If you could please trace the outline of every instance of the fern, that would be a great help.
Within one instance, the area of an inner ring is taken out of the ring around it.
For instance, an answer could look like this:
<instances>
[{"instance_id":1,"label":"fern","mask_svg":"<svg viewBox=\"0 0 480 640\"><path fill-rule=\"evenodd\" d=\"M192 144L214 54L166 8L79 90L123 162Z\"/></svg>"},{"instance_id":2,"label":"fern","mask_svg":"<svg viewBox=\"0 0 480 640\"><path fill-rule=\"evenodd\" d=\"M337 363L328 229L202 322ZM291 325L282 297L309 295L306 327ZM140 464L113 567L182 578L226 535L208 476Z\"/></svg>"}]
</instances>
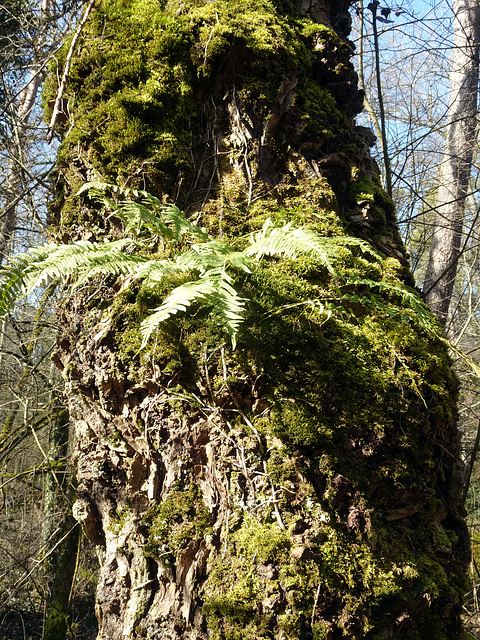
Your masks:
<instances>
[{"instance_id":1,"label":"fern","mask_svg":"<svg viewBox=\"0 0 480 640\"><path fill-rule=\"evenodd\" d=\"M163 322L180 311L185 311L191 304L197 300L210 300L215 292L215 284L207 279L201 279L187 282L177 287L169 294L160 307L157 307L152 314L143 321L141 325L141 332L143 337L142 348L144 348L153 332L158 328L159 324Z\"/></svg>"},{"instance_id":2,"label":"fern","mask_svg":"<svg viewBox=\"0 0 480 640\"><path fill-rule=\"evenodd\" d=\"M35 288L46 285L51 278L60 278L65 279L71 276L75 276L77 285L98 274L107 275L122 275L133 272L148 259L122 250L129 241L125 239L95 243L88 241L79 241L75 243L64 245L56 245L52 244L29 250L34 259L30 266L25 283L26 294L30 293Z\"/></svg>"},{"instance_id":3,"label":"fern","mask_svg":"<svg viewBox=\"0 0 480 640\"><path fill-rule=\"evenodd\" d=\"M24 289L26 276L28 274L31 263L34 259L31 254L21 254L11 258L9 264L0 270L0 317L4 315L10 311L21 296Z\"/></svg>"},{"instance_id":4,"label":"fern","mask_svg":"<svg viewBox=\"0 0 480 640\"><path fill-rule=\"evenodd\" d=\"M294 259L301 255L317 259L332 275L336 274L334 263L338 255L339 245L355 246L379 259L381 259L366 242L352 237L322 237L306 227L294 228L291 222L279 228L274 226L269 218L260 232L252 234L250 238L250 246L243 252L247 256L253 256L257 261L266 256L280 256Z\"/></svg>"},{"instance_id":5,"label":"fern","mask_svg":"<svg viewBox=\"0 0 480 640\"><path fill-rule=\"evenodd\" d=\"M234 281L224 269L219 275L218 284L213 301L213 313L220 321L226 329L231 339L232 346L235 350L236 344L236 339L240 325L243 320L243 313L246 299L240 297L233 286Z\"/></svg>"},{"instance_id":6,"label":"fern","mask_svg":"<svg viewBox=\"0 0 480 640\"><path fill-rule=\"evenodd\" d=\"M154 309L141 325L142 349L162 322L178 313L186 311L197 300L210 308L210 314L225 328L234 348L243 318L246 300L239 295L235 287L235 273L239 271L249 274L264 257L282 257L292 259L302 256L314 258L331 274L340 277L335 268L339 247L356 248L377 260L382 260L364 240L348 237L321 237L307 227L294 227L292 222L277 228L269 218L261 230L241 240L248 245L242 250L221 240L210 238L205 230L191 221L174 205L166 205L147 192L120 187L99 182L83 185L77 195L86 194L99 202L111 216L116 217L123 222L126 236L120 240L96 242L82 241L65 245L47 244L15 257L0 272L0 315L5 314L18 298L56 279L69 279L75 287L98 275L130 275L153 289L166 277L183 273L188 280L172 290L160 306ZM427 307L416 295L402 288L361 278L345 279L345 284L365 285L374 290L390 289L402 296L402 300L413 309L424 326L435 325ZM159 236L174 249L180 241L189 247L171 259L152 259L131 250L148 249L148 245L140 240L142 232ZM372 303L386 311L402 313L373 294L368 298L340 292L340 298Z\"/></svg>"},{"instance_id":7,"label":"fern","mask_svg":"<svg viewBox=\"0 0 480 640\"><path fill-rule=\"evenodd\" d=\"M208 234L204 229L188 220L182 211L172 204L164 205L159 199L145 191L121 187L101 182L90 182L82 186L76 195L80 195L87 192L89 197L97 201L112 210L111 216L116 216L125 223L125 232L128 233L134 230L138 236L143 229L160 235L167 240L178 241L182 235L189 233L194 237L203 241L208 240ZM107 191L111 191L117 196L141 198L140 202L125 200L119 204L106 196Z\"/></svg>"},{"instance_id":8,"label":"fern","mask_svg":"<svg viewBox=\"0 0 480 640\"><path fill-rule=\"evenodd\" d=\"M157 285L167 276L181 273L185 271L184 267L175 261L169 260L149 260L138 267L135 273L135 279L143 280L145 284L153 287Z\"/></svg>"},{"instance_id":9,"label":"fern","mask_svg":"<svg viewBox=\"0 0 480 640\"><path fill-rule=\"evenodd\" d=\"M417 293L402 287L393 285L385 281L375 281L368 279L354 276L344 279L344 285L367 286L370 290L369 295L360 296L343 292L339 289L339 294L341 298L353 303L358 302L364 305L373 305L375 308L380 309L387 315L391 317L399 317L405 321L411 320L411 316L403 310L381 299L380 296L374 293L375 289L380 294L384 291L388 291L398 295L401 299L402 305L410 309L414 312L416 318L424 330L431 335L437 336L441 335L441 330L437 320L430 310L428 306L420 297Z\"/></svg>"}]
</instances>

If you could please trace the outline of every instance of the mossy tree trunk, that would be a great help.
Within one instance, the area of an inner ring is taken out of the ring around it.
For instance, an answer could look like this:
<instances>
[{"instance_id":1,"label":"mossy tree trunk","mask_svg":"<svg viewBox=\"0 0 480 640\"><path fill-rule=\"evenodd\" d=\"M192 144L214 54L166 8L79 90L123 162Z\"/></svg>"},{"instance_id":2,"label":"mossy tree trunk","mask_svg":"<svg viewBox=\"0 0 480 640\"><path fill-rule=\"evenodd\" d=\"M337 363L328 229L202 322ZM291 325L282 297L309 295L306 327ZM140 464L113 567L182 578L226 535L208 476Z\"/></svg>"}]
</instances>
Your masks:
<instances>
[{"instance_id":1,"label":"mossy tree trunk","mask_svg":"<svg viewBox=\"0 0 480 640\"><path fill-rule=\"evenodd\" d=\"M101 565L96 602L100 638L216 639L455 638L461 635L460 617L469 542L458 505L460 480L459 437L455 420L456 384L443 343L431 336L393 290L369 305L361 301L354 284L343 290L359 298L340 301L337 280L312 259L268 261L240 284L250 303L235 352L222 330L198 308L165 324L145 350L140 351L139 323L179 281L166 280L154 295L138 283L101 279L73 291L58 312L62 327L57 358L66 378L70 413L76 424L78 495L74 513L98 549ZM368 137L353 121L362 104L350 58L348 3L254 0L181 1L105 0L93 13L83 32L65 96L72 108L58 159L58 198L51 208L52 234L61 241L123 234L116 217L74 194L85 180L98 179L142 188L173 200L214 234L234 240L262 226L266 219L307 225L327 236L355 235L367 239L385 258L379 262L340 248L339 272L404 287L412 284L396 225L393 205L382 190L368 151ZM163 252L157 238L151 238L152 253ZM56 72L47 91L55 92Z\"/></svg>"}]
</instances>

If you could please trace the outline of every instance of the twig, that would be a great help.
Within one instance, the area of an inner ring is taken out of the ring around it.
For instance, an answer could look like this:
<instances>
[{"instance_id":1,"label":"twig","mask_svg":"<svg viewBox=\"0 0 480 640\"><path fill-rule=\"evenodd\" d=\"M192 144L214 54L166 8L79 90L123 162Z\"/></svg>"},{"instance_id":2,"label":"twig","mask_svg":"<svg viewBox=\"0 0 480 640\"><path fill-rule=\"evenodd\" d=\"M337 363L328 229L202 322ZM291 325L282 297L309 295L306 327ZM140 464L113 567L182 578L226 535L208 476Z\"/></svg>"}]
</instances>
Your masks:
<instances>
[{"instance_id":1,"label":"twig","mask_svg":"<svg viewBox=\"0 0 480 640\"><path fill-rule=\"evenodd\" d=\"M85 11L81 21L73 37L66 60L62 78L58 91L53 111L47 132L46 141L49 144L53 141L54 129L58 116L60 112L64 93L73 57L74 51L82 30L94 5L97 0L91 0Z\"/></svg>"},{"instance_id":2,"label":"twig","mask_svg":"<svg viewBox=\"0 0 480 640\"><path fill-rule=\"evenodd\" d=\"M320 582L317 588L316 595L312 611L311 624L312 630L313 628L316 607L318 603L320 592L321 587L321 583Z\"/></svg>"},{"instance_id":3,"label":"twig","mask_svg":"<svg viewBox=\"0 0 480 640\"><path fill-rule=\"evenodd\" d=\"M263 461L263 465L265 474L270 479L272 498L273 498L272 502L276 518L280 528L283 532L286 529L283 522L277 505L277 501L275 489L272 480L270 476L267 472L267 466L265 461Z\"/></svg>"},{"instance_id":4,"label":"twig","mask_svg":"<svg viewBox=\"0 0 480 640\"><path fill-rule=\"evenodd\" d=\"M372 0L367 7L371 10L374 41L375 63L378 101L380 114L380 126L377 117L366 94L363 76L363 2L360 3L360 78L359 85L365 92L364 105L373 122L376 133L379 139L384 161L385 177L386 188L388 195L392 196L391 167L387 143L385 114L381 81L381 75L378 32L377 27L377 9L380 4L378 0Z\"/></svg>"}]
</instances>

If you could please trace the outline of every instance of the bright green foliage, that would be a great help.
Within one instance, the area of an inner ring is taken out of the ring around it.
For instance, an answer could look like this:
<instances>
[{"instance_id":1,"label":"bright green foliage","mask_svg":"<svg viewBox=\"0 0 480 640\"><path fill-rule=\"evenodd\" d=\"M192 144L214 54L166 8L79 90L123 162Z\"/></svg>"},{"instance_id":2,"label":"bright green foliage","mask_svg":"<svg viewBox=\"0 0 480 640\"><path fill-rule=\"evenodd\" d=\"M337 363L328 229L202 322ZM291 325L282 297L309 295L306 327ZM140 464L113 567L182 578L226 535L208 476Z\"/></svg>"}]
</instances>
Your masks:
<instances>
[{"instance_id":1,"label":"bright green foliage","mask_svg":"<svg viewBox=\"0 0 480 640\"><path fill-rule=\"evenodd\" d=\"M295 228L291 222L277 228L268 217L261 230L238 241L247 247L241 251L222 241L211 239L206 230L188 220L176 206L163 206L158 199L144 191L128 190L102 183L94 183L83 186L78 195L86 191L94 190L94 197L114 211L109 215L118 217L125 224L125 233L135 230L137 236L147 231L176 246L186 237L190 240L189 248L170 259L151 259L139 253L124 250L132 247L141 252L146 244L134 237L102 242L79 241L65 245L47 244L12 259L11 264L1 270L0 312L6 312L21 292L28 296L35 288L45 286L53 279L72 279L77 286L98 275L131 275L135 279L143 280L146 286L154 287L167 276L175 274L190 274L190 279L173 289L163 302L141 324L142 348L146 346L151 336L161 323L176 313L186 311L194 302L199 301L212 308L211 314L227 331L235 349L238 330L244 314L245 300L237 293L233 274L235 270L250 274L255 264L267 257L282 257L288 259L311 258L319 268L324 267L331 276L338 275L334 265L337 260L340 247L357 248L376 259L381 259L366 242L354 237L322 237L306 227ZM418 296L400 287L393 287L384 281L379 282L350 276L344 284L364 285L377 288L379 293L386 288L401 295L403 303L408 302L417 313L419 321L432 328L431 316ZM406 313L396 310L376 296L361 296L344 293L340 297L352 303L375 304L387 312L409 318ZM104 193L110 189L115 194L141 196L145 202L124 201L116 205ZM321 302L300 300L296 304Z\"/></svg>"}]
</instances>

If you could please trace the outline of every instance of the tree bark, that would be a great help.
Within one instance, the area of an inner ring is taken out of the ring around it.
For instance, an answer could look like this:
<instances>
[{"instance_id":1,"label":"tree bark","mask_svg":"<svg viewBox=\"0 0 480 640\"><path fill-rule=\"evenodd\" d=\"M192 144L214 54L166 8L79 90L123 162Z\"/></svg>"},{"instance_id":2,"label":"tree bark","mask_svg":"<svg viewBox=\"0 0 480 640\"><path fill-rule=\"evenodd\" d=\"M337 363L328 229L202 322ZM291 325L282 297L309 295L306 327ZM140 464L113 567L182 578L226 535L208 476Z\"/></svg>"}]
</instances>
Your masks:
<instances>
[{"instance_id":1,"label":"tree bark","mask_svg":"<svg viewBox=\"0 0 480 640\"><path fill-rule=\"evenodd\" d=\"M58 310L62 331L56 360L66 377L70 414L76 426L78 493L73 513L97 548L101 566L97 592L98 640L137 639L204 640L414 637L459 638L461 605L468 554L468 538L459 507L460 476L459 439L455 418L456 385L443 344L427 334L406 311L390 319L381 309L353 302L343 310L336 283L317 262L268 261L240 284L243 295L251 300L235 352L216 323L205 319L201 308L165 324L146 351L140 352L139 322L162 300L172 281L153 295L139 284L99 278L90 286L74 289ZM52 234L63 240L123 234L112 213L74 195L85 179L100 179L143 188L174 200L214 235L236 239L262 227L266 219L308 225L327 236L355 235L367 239L386 256L383 267L345 251L342 269L402 285L412 281L395 224L393 204L380 187L364 136L352 120L363 104L350 59L348 4L323 2L273 3L268 0L169 3L162 9L112 1L97 8L85 26L66 89L76 123L59 150L57 200L51 207ZM336 299L337 311L326 312L331 299ZM152 251L164 251L152 237Z\"/></svg>"},{"instance_id":2,"label":"tree bark","mask_svg":"<svg viewBox=\"0 0 480 640\"><path fill-rule=\"evenodd\" d=\"M454 22L453 51L450 76L450 101L444 154L439 174L439 184L428 265L423 288L426 300L443 325L446 324L456 276L458 260L460 255L466 198L470 192L470 177L473 154L476 143L477 102L479 73L480 8L474 0L456 0L453 4Z\"/></svg>"}]
</instances>

